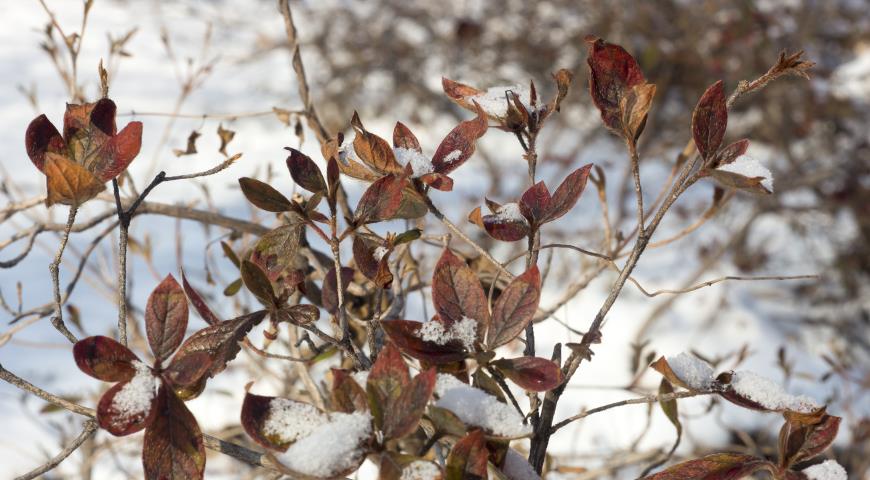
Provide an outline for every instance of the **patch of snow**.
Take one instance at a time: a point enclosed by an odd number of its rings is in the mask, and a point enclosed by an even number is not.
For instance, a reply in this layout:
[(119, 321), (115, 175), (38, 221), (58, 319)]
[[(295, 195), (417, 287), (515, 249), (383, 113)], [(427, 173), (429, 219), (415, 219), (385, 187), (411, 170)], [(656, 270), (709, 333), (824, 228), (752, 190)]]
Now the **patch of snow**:
[(714, 370), (708, 363), (689, 353), (684, 352), (674, 357), (668, 357), (666, 361), (676, 376), (691, 388), (697, 390), (705, 390), (709, 388), (714, 380)]
[(836, 68), (831, 76), (831, 90), (834, 96), (843, 99), (849, 99), (855, 102), (863, 103), (867, 103), (870, 95), (870, 50), (865, 50), (851, 61), (841, 64)]
[(816, 401), (806, 395), (794, 396), (789, 394), (778, 384), (774, 381), (750, 371), (737, 371), (732, 374), (731, 386), (737, 393), (771, 410), (781, 410), (785, 409), (802, 413), (809, 413), (821, 407)]
[(149, 411), (150, 407), (159, 387), (159, 381), (148, 366), (140, 361), (134, 360), (132, 363), (136, 371), (134, 377), (115, 394), (111, 404), (112, 408), (118, 413), (117, 420), (121, 421), (145, 414)]
[(269, 408), (269, 413), (263, 425), (263, 432), (267, 435), (278, 435), (282, 442), (291, 442), (309, 435), (320, 426), (329, 421), (328, 416), (312, 405), (283, 398), (275, 398), (270, 401)]
[(410, 164), (412, 169), (412, 177), (417, 178), (430, 173), (434, 173), (434, 167), (430, 159), (418, 151), (413, 149), (404, 148), (398, 147), (400, 148), (394, 148), (394, 154), (398, 163), (403, 166)]
[(502, 471), (511, 480), (541, 480), (541, 478), (529, 463), (524, 456), (512, 449), (508, 449)]
[(510, 91), (518, 95), (519, 99), (526, 107), (530, 111), (532, 110), (530, 106), (530, 93), (529, 86), (516, 85), (498, 86), (491, 87), (486, 91), (474, 96), (469, 97), (469, 101), (476, 101), (483, 109), (488, 114), (497, 117), (506, 117), (508, 109), (508, 99), (513, 102), (512, 96), (509, 96), (507, 92)]
[(446, 155), (443, 159), (443, 163), (449, 164), (457, 160), (461, 157), (463, 152), (461, 150), (455, 149), (457, 150), (453, 150)]
[(481, 427), (496, 435), (511, 437), (526, 435), (531, 432), (531, 426), (523, 424), (523, 417), (511, 406), (501, 402), (495, 397), (479, 389), (463, 383), (451, 375), (445, 374), (438, 374), (435, 387), (435, 394), (439, 397), (434, 406), (449, 409), (461, 420), (468, 425)]
[(444, 345), (451, 341), (456, 340), (460, 341), (467, 350), (472, 350), (477, 336), (477, 321), (468, 317), (463, 317), (461, 321), (453, 323), (449, 328), (445, 328), (443, 323), (436, 321), (432, 321), (424, 322), (416, 334), (425, 341), (436, 343), (440, 345)]
[(372, 434), (371, 415), (367, 412), (357, 412), (349, 414), (337, 412), (330, 414), (328, 422), (321, 425), (308, 436), (300, 439), (291, 445), (286, 452), (277, 455), (278, 460), (288, 468), (301, 474), (319, 477), (332, 477), (357, 466), (363, 459), (365, 452), (360, 446)]
[(350, 374), (357, 383), (359, 385), (364, 389), (365, 389), (367, 382), (368, 377), (370, 372), (367, 370), (360, 371)]
[(433, 463), (428, 461), (417, 460), (412, 462), (403, 468), (400, 480), (429, 480), (441, 478), (442, 474), (440, 468)]
[(732, 162), (718, 167), (717, 170), (724, 171), (750, 178), (762, 178), (761, 185), (769, 191), (773, 193), (773, 178), (770, 170), (765, 167), (756, 159), (748, 155), (741, 155)]
[(528, 223), (527, 219), (522, 214), (518, 204), (519, 203), (513, 202), (502, 205), (496, 214), (496, 220), (500, 222), (519, 223)]
[(373, 253), (373, 257), (378, 261), (381, 261), (386, 254), (388, 253), (388, 249), (382, 246), (376, 248)]
[(836, 460), (827, 460), (819, 464), (814, 465), (803, 470), (800, 472), (807, 476), (808, 480), (847, 480), (848, 476), (846, 471)]

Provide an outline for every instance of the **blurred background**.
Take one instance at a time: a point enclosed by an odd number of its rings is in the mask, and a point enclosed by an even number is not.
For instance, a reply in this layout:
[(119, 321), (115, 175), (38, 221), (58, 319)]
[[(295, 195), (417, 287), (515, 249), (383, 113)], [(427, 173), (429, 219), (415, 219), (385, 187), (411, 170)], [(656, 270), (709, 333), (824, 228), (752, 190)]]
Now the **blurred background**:
[[(351, 113), (358, 111), (368, 129), (387, 139), (396, 120), (409, 125), (429, 154), (456, 122), (471, 117), (442, 94), (441, 76), (481, 88), (533, 81), (546, 100), (555, 90), (550, 74), (567, 67), (576, 77), (570, 93), (539, 139), (539, 174), (552, 189), (572, 170), (591, 161), (605, 170), (610, 221), (615, 231), (630, 232), (635, 218), (628, 157), (620, 141), (604, 129), (588, 95), (585, 35), (593, 34), (626, 47), (658, 90), (640, 146), (642, 179), (650, 202), (664, 186), (677, 156), (690, 138), (691, 111), (705, 88), (722, 78), (728, 91), (767, 72), (782, 51), (805, 51), (805, 58), (816, 63), (809, 80), (787, 77), (739, 100), (731, 111), (726, 141), (750, 138), (750, 153), (773, 171), (775, 193), (766, 197), (739, 193), (713, 205), (713, 185), (700, 182), (677, 203), (653, 241), (669, 240), (645, 254), (633, 276), (648, 290), (685, 288), (721, 276), (820, 274), (819, 280), (721, 283), (686, 294), (648, 297), (628, 284), (608, 319), (596, 357), (576, 374), (557, 417), (657, 388), (659, 376), (645, 367), (655, 355), (693, 351), (723, 370), (741, 365), (829, 404), (828, 412), (845, 418), (832, 455), (856, 478), (866, 478), (870, 461), (870, 35), (870, 11), (864, 0), (668, 1), (317, 0), (292, 2), (313, 99), (329, 132), (349, 131)], [(317, 139), (291, 112), (300, 105), (281, 18), (273, 1), (227, 0), (206, 2), (96, 0), (88, 16), (78, 73), (85, 98), (98, 97), (97, 63), (102, 57), (111, 75), (111, 96), (118, 105), (119, 125), (134, 119), (145, 122), (144, 148), (129, 172), (140, 187), (161, 169), (172, 175), (198, 171), (220, 163), (218, 125), (236, 132), (228, 151), (245, 155), (232, 169), (202, 180), (159, 186), (150, 200), (192, 206), (270, 225), (275, 220), (250, 209), (236, 186), (240, 175), (268, 180), (286, 194), (294, 188), (284, 169), (284, 146), (300, 147), (319, 162)], [(22, 139), (28, 122), (43, 111), (58, 125), (69, 94), (58, 73), (57, 32), (45, 29), (50, 20), (39, 2), (2, 0), (0, 121), (0, 262), (12, 260), (25, 249), (26, 239), (15, 236), (43, 222), (63, 222), (65, 209), (37, 206), (11, 215), (5, 207), (44, 194), (43, 179), (27, 160)], [(43, 317), (20, 315), (51, 300), (47, 268), (59, 238), (50, 232), (38, 237), (31, 254), (11, 268), (1, 270), (0, 364), (46, 389), (90, 405), (105, 386), (88, 379), (74, 367), (69, 348)], [(632, 478), (673, 443), (675, 432), (658, 407), (631, 406), (580, 421), (553, 437), (552, 478)], [(220, 252), (219, 239), (245, 244), (251, 239), (171, 218), (143, 215), (131, 228), (131, 303), (140, 306), (161, 277), (182, 267), (226, 316), (245, 308), (248, 298), (223, 296), (233, 268)], [(435, 197), (448, 217), (502, 261), (524, 247), (492, 240), (464, 218), (487, 197), (502, 203), (515, 200), (526, 187), (526, 166), (511, 134), (491, 130), (483, 139), (477, 154), (456, 174), (456, 192)], [(676, 459), (724, 450), (775, 456), (779, 417), (743, 410), (709, 399), (687, 399), (679, 403), (686, 431)], [(24, 473), (54, 454), (77, 430), (80, 420), (52, 410), (8, 385), (0, 383), (0, 459), (4, 472)], [(70, 303), (78, 310), (80, 334), (108, 334), (113, 325), (117, 235), (101, 225), (74, 235), (61, 278), (68, 281), (83, 256), (91, 257)], [(269, 372), (278, 390), (294, 380), (291, 369), (243, 356), (222, 382), (190, 405), (206, 432), (244, 442), (236, 414), (245, 382)], [(139, 438), (116, 440), (100, 434), (52, 475), (56, 478), (128, 478), (136, 475)], [(539, 327), (538, 352), (549, 352), (556, 342), (575, 341), (590, 322), (616, 275), (606, 269)], [(570, 243), (595, 250), (602, 245), (601, 206), (591, 182), (576, 209), (544, 231), (544, 243)], [(549, 271), (542, 305), (561, 304), (563, 293), (596, 268), (592, 259), (550, 250), (541, 260)], [(76, 1), (45, 0), (65, 32), (81, 31), (82, 5)], [(257, 477), (258, 473), (210, 454), (208, 472), (219, 478)], [(112, 208), (107, 199), (96, 199), (79, 216), (82, 220)], [(177, 156), (193, 130), (201, 133), (196, 154)], [(421, 262), (430, 267), (440, 248), (420, 245)], [(422, 300), (418, 297), (407, 306), (407, 318), (422, 319)], [(349, 196), (357, 198), (365, 185), (348, 181)], [(428, 217), (425, 226), (441, 233), (440, 224)]]

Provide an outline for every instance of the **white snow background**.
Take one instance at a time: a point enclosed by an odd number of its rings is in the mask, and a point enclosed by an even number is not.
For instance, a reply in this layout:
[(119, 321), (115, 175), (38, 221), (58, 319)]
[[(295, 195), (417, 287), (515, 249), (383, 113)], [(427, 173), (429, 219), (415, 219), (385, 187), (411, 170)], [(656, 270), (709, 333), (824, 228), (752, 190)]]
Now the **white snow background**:
[[(798, 331), (789, 318), (807, 306), (793, 303), (784, 286), (776, 283), (721, 283), (683, 296), (650, 334), (656, 351), (669, 356), (692, 348), (711, 356), (730, 353), (747, 343), (753, 353), (742, 367), (779, 379), (775, 351), (788, 339), (792, 341), (789, 351), (798, 371), (815, 377), (826, 368), (819, 356), (827, 349), (819, 334)], [(140, 29), (127, 48), (135, 55), (123, 61), (110, 93), (121, 114), (132, 111), (171, 111), (179, 87), (159, 41), (160, 21), (165, 21), (180, 56), (196, 55), (205, 20), (191, 18), (185, 3), (98, 0), (91, 13), (79, 70), (91, 96), (96, 93), (96, 64), (107, 51), (106, 31), (118, 35), (135, 25)], [(213, 73), (185, 104), (181, 112), (242, 112), (297, 107), (296, 86), (287, 51), (278, 48), (253, 61), (241, 63), (259, 34), (281, 37), (283, 27), (272, 2), (226, 1), (197, 5), (214, 23), (214, 51), (222, 56)], [(0, 38), (0, 144), (4, 145), (0, 173), (27, 187), (28, 197), (43, 194), (44, 180), (24, 153), (23, 136), (28, 122), (42, 111), (59, 126), (67, 96), (48, 58), (38, 47), (46, 17), (36, 1), (2, 0)], [(646, 299), (629, 283), (611, 311), (593, 361), (582, 365), (558, 407), (557, 420), (591, 407), (635, 396), (613, 388), (630, 382), (629, 351), (637, 326), (663, 299)], [(237, 177), (262, 175), (267, 165), (277, 172), (275, 186), (286, 194), (294, 189), (284, 166), (284, 146), (298, 143), (291, 131), (269, 116), (224, 123), (237, 133), (228, 150), (245, 154), (232, 168), (205, 180), (219, 209), (226, 214), (246, 219), (252, 214), (236, 184)], [(71, 347), (45, 320), (16, 335), (14, 340), (0, 349), (0, 363), (9, 370), (56, 394), (84, 396), (110, 387), (79, 372), (72, 360)], [(0, 382), (0, 463), (4, 476), (26, 473), (62, 448), (47, 422), (71, 423), (70, 431), (77, 430), (82, 418), (62, 413), (39, 414), (45, 403), (32, 397), (22, 404), (22, 391)], [(167, 120), (159, 117), (139, 117), (145, 123), (142, 152), (129, 169), (140, 188), (161, 168), (171, 175), (205, 170), (218, 163), (216, 121), (178, 120), (166, 149), (155, 151)], [(554, 455), (575, 454), (577, 466), (593, 465), (595, 456), (630, 444), (645, 427), (647, 406), (633, 405), (591, 416), (557, 433), (550, 445)], [(713, 238), (741, 223), (740, 210), (733, 209), (686, 240), (645, 254), (635, 273), (647, 289), (676, 288), (698, 263), (696, 257), (684, 254), (691, 242)], [(130, 297), (140, 305), (166, 272), (179, 276), (174, 251), (175, 220), (156, 216), (136, 217), (131, 235), (151, 235), (159, 277), (152, 274), (138, 256), (130, 255)], [(14, 299), (15, 282), (22, 282), (24, 309), (48, 302), (52, 298), (47, 268), (59, 237), (44, 233), (31, 255), (14, 269), (0, 271), (0, 288), (7, 299)], [(728, 429), (763, 425), (776, 432), (782, 417), (724, 405), (719, 413), (687, 420), (680, 453), (690, 451), (693, 445), (713, 446), (725, 443)], [(237, 424), (245, 383), (251, 379), (230, 372), (209, 383), (206, 394), (188, 404), (204, 432), (215, 432), (224, 426)], [(485, 169), (472, 157), (454, 176), (457, 193), (433, 195), (455, 222), (471, 232), (464, 215), (483, 200)], [(764, 229), (752, 242), (765, 242), (780, 275), (815, 273), (817, 265), (809, 264), (800, 248), (783, 249), (785, 228), (773, 216), (763, 219)], [(115, 306), (101, 288), (81, 282), (72, 297), (89, 335), (106, 333), (116, 320)], [(584, 330), (604, 299), (614, 275), (607, 272), (557, 313), (575, 328)], [(491, 131), (481, 143), (504, 164), (506, 191), (520, 193), (526, 179), (519, 150), (503, 132)], [(116, 461), (106, 453), (95, 459), (95, 479), (138, 477), (142, 470), (136, 456), (141, 444), (141, 433), (121, 441), (121, 451), (133, 454)], [(194, 285), (205, 288), (202, 272), (203, 244), (223, 232), (213, 228), (209, 238), (197, 223), (184, 223), (184, 265)], [(669, 447), (676, 433), (666, 418), (656, 410), (650, 430), (638, 445), (640, 450)], [(148, 199), (170, 203), (202, 198), (193, 181), (160, 185)], [(554, 344), (579, 339), (552, 320), (536, 328), (539, 355), (548, 356)], [(592, 226), (600, 216), (592, 185), (562, 225)], [(588, 162), (612, 162), (625, 154), (607, 140), (597, 140), (573, 162), (574, 169)], [(429, 125), (409, 125), (421, 140), (424, 152), (431, 152), (455, 122), (442, 120)], [(786, 387), (790, 394), (806, 394), (824, 403), (837, 383), (821, 384), (798, 377)], [(76, 30), (81, 17), (79, 1), (49, 1), (64, 28)], [(867, 95), (866, 76), (854, 73), (868, 64), (866, 56), (855, 66), (844, 67), (841, 77), (856, 82), (837, 88), (845, 94)], [(202, 125), (197, 155), (175, 158), (169, 148), (183, 148), (187, 132)], [(663, 166), (645, 161), (642, 175), (652, 193), (666, 174)], [(363, 119), (369, 130), (388, 138), (396, 118)], [(750, 152), (776, 174), (776, 152), (754, 144)], [(680, 412), (695, 417), (707, 407), (708, 399), (681, 399)], [(64, 222), (66, 208), (32, 208), (32, 216)], [(30, 222), (21, 215), (0, 224), (2, 240)], [(206, 476), (223, 469), (232, 460), (209, 451)], [(37, 86), (40, 111), (34, 111), (16, 86)], [(699, 184), (686, 195), (685, 203), (708, 200), (711, 186)], [(565, 174), (543, 164), (540, 171), (552, 190)], [(74, 477), (83, 457), (76, 452), (58, 470)], [(72, 235), (71, 249), (83, 248), (100, 229)], [(258, 31), (234, 29), (236, 15), (257, 20)], [(542, 306), (554, 302), (562, 292), (557, 281), (545, 289)], [(303, 150), (320, 163), (319, 149), (309, 131)], [(79, 215), (79, 219), (112, 206), (95, 199)], [(705, 273), (705, 279), (733, 273), (733, 267), (724, 264)], [(665, 221), (658, 239), (683, 227), (679, 220)], [(69, 280), (74, 264), (68, 261), (61, 266), (61, 285)], [(420, 320), (419, 297), (413, 298), (407, 316)], [(660, 377), (650, 370), (642, 384), (654, 389)], [(870, 399), (864, 399), (855, 414), (870, 414)], [(351, 195), (358, 196), (365, 186), (348, 180)], [(229, 303), (210, 302), (223, 314), (232, 314)], [(191, 311), (190, 331), (206, 325)], [(840, 235), (848, 236), (852, 222), (844, 218)], [(114, 269), (111, 255), (93, 257)], [(0, 254), (4, 260), (20, 251), (12, 246)], [(437, 89), (440, 72), (432, 72), (433, 82), (425, 87)], [(117, 233), (102, 243), (108, 249), (117, 243)], [(260, 381), (258, 392), (277, 387)], [(850, 442), (845, 427), (837, 442)], [(296, 18), (304, 39), (305, 18)], [(430, 259), (439, 254), (436, 248), (426, 247)], [(580, 85), (570, 95), (588, 95)], [(134, 118), (119, 115), (119, 127)], [(834, 404), (829, 413), (845, 414)], [(319, 85), (310, 85), (316, 101)], [(136, 351), (146, 363), (149, 353)], [(507, 249), (494, 252), (503, 260)], [(740, 204), (751, 205), (751, 196)]]

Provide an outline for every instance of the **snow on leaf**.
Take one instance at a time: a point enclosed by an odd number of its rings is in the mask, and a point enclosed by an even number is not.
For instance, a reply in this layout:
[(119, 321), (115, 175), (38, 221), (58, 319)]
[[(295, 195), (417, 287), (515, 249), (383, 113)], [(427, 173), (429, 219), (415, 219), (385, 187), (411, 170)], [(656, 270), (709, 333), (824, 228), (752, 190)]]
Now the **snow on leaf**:
[(732, 391), (741, 397), (756, 403), (768, 410), (778, 411), (787, 410), (802, 413), (810, 413), (819, 409), (821, 405), (811, 398), (804, 395), (798, 396), (790, 395), (778, 384), (774, 381), (750, 371), (737, 371), (732, 374), (730, 384)]
[(495, 435), (507, 437), (517, 437), (525, 435), (531, 432), (531, 426), (523, 424), (523, 417), (511, 406), (505, 403), (479, 389), (463, 383), (451, 375), (445, 374), (438, 374), (435, 386), (435, 393), (438, 398), (434, 405), (449, 410), (467, 425), (480, 427)]
[(830, 459), (802, 470), (801, 472), (806, 476), (808, 480), (847, 480), (848, 476), (846, 470), (835, 460)]
[(770, 170), (765, 167), (756, 159), (747, 155), (741, 155), (732, 162), (724, 164), (720, 166), (711, 172), (712, 177), (725, 186), (735, 188), (746, 190), (758, 193), (769, 194), (773, 192), (773, 178)]
[(710, 388), (714, 381), (714, 370), (708, 363), (689, 353), (683, 352), (678, 355), (667, 358), (667, 362), (671, 369), (677, 377), (691, 389), (696, 390), (706, 390)]
[(330, 478), (348, 473), (354, 470), (363, 462), (367, 452), (364, 444), (372, 434), (372, 416), (367, 412), (341, 413), (336, 412), (329, 414), (329, 421), (321, 425), (309, 435), (298, 440), (287, 448), (285, 452), (275, 456), (290, 474), (299, 474), (322, 478)]
[(423, 322), (417, 333), (422, 340), (440, 345), (445, 345), (452, 341), (457, 341), (461, 343), (465, 349), (470, 351), (474, 349), (474, 343), (477, 338), (477, 322), (473, 319), (464, 316), (459, 322), (455, 322), (449, 326), (445, 326), (442, 322), (433, 320), (427, 322)]
[[(412, 171), (411, 178), (418, 178), (434, 172), (434, 167), (429, 159), (418, 150), (408, 148), (398, 147), (393, 150), (397, 161), (401, 166), (411, 165)], [(459, 155), (461, 151), (456, 150)]]

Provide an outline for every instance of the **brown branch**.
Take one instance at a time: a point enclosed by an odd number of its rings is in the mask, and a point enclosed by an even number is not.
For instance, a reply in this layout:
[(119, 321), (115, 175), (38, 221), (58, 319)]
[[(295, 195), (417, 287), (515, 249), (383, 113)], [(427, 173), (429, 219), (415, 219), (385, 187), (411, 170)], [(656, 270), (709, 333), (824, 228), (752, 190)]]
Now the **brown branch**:
[[(54, 405), (74, 413), (93, 419), (97, 416), (95, 410), (75, 403), (50, 393), (21, 378), (7, 370), (0, 363), (0, 379), (1, 379), (20, 389), (30, 393)], [(261, 467), (274, 471), (279, 471), (274, 461), (268, 458), (267, 455), (230, 442), (225, 441), (207, 434), (202, 434), (205, 447), (211, 450), (220, 452), (250, 465)]]
[(772, 280), (777, 281), (800, 280), (809, 279), (821, 279), (820, 275), (816, 274), (808, 274), (804, 275), (784, 276), (746, 276), (725, 276), (703, 282), (696, 285), (680, 289), (665, 289), (648, 292), (638, 281), (631, 277), (629, 279), (644, 295), (651, 298), (663, 294), (680, 294), (687, 293), (725, 281), (768, 281)]
[(65, 228), (61, 238), (61, 242), (53, 261), (49, 266), (49, 270), (53, 287), (54, 303), (54, 315), (51, 320), (53, 326), (72, 343), (76, 343), (77, 339), (69, 330), (64, 323), (62, 309), (63, 302), (61, 298), (59, 282), (59, 269), (63, 254), (69, 238), (70, 232), (74, 223), (77, 210), (77, 206), (71, 206)]
[(622, 406), (636, 404), (647, 404), (662, 401), (668, 401), (676, 399), (693, 397), (710, 393), (708, 392), (681, 391), (660, 395), (648, 395), (641, 397), (619, 401), (597, 407), (584, 411), (559, 422), (553, 425), (550, 431), (552, 433), (572, 422), (603, 411)]
[(55, 456), (51, 458), (48, 462), (25, 474), (17, 477), (15, 480), (30, 480), (38, 477), (54, 469), (86, 441), (93, 436), (98, 427), (97, 423), (93, 420), (86, 420), (82, 431), (71, 443)]

